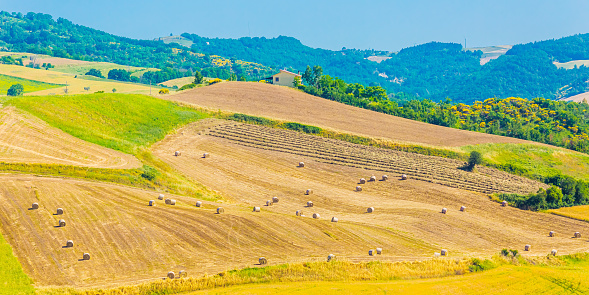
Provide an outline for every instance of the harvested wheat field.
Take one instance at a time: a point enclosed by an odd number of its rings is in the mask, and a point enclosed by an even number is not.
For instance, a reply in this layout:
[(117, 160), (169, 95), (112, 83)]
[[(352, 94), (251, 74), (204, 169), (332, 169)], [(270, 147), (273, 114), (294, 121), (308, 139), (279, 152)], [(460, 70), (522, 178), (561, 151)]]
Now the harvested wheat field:
[(59, 164), (103, 168), (114, 168), (125, 169), (141, 167), (141, 163), (133, 156), (87, 142), (72, 136), (56, 128), (50, 126), (43, 121), (29, 114), (12, 107), (5, 107), (0, 109), (0, 162), (19, 163), (32, 163)]
[(372, 137), (385, 138), (399, 142), (414, 143), (438, 146), (460, 146), (485, 143), (535, 143), (518, 139), (443, 127), (393, 116), (347, 105), (310, 95), (294, 89), (262, 83), (244, 82), (227, 82), (185, 91), (166, 98), (218, 110), (223, 110), (296, 122)]
[[(448, 249), (452, 256), (489, 255), (498, 253), (502, 248), (523, 249), (525, 244), (534, 244), (531, 254), (545, 255), (555, 248), (568, 253), (587, 250), (587, 240), (570, 238), (575, 231), (589, 230), (589, 224), (554, 215), (521, 210), (500, 205), (481, 193), (489, 189), (502, 191), (519, 190), (536, 191), (542, 184), (488, 169), (477, 173), (463, 172), (451, 160), (373, 149), (368, 147), (334, 143), (322, 138), (313, 139), (294, 132), (274, 130), (222, 121), (207, 120), (189, 125), (151, 148), (156, 155), (190, 177), (217, 191), (228, 199), (250, 206), (261, 206), (262, 212), (274, 212), (292, 216), (301, 209), (308, 220), (316, 212), (326, 221), (338, 217), (337, 226), (351, 223), (387, 227), (406, 237), (409, 241), (414, 240), (437, 250)], [(409, 242), (404, 248), (390, 252), (385, 244), (362, 249), (366, 254), (369, 249), (380, 246), (391, 255), (408, 256), (404, 253), (412, 247)], [(547, 237), (551, 230), (569, 233), (555, 238)], [(358, 184), (360, 178), (368, 179), (373, 174), (380, 180)], [(271, 206), (263, 205), (275, 195), (281, 201)], [(174, 149), (182, 149), (182, 157), (174, 157)], [(399, 180), (402, 172), (409, 176), (408, 180)], [(380, 181), (382, 174), (388, 174), (388, 180)], [(432, 257), (434, 253), (426, 251), (420, 254)], [(204, 152), (210, 153), (210, 158), (202, 158)], [(308, 201), (313, 201), (313, 207), (305, 207)], [(367, 213), (368, 207), (374, 207), (374, 213)], [(447, 214), (441, 214), (442, 208), (448, 208)], [(460, 213), (461, 205), (469, 209)], [(312, 194), (305, 194), (306, 189), (312, 189)], [(361, 186), (363, 191), (356, 191), (356, 186)], [(302, 160), (304, 167), (298, 165)]]
[[(239, 205), (223, 204), (225, 214), (215, 214), (218, 204), (204, 202), (198, 209), (193, 198), (172, 196), (177, 202), (175, 206), (165, 205), (163, 200), (157, 200), (157, 193), (126, 187), (78, 180), (27, 176), (0, 176), (3, 185), (0, 189), (0, 222), (3, 235), (12, 246), (26, 273), (40, 286), (52, 285), (85, 287), (96, 286), (101, 287), (159, 279), (171, 271), (185, 270), (192, 276), (216, 273), (230, 269), (256, 266), (259, 257), (266, 257), (269, 264), (315, 260), (324, 260), (327, 254), (364, 258), (364, 250), (375, 245), (385, 245), (391, 254), (382, 259), (417, 258), (435, 252), (434, 247), (412, 237), (384, 227), (350, 222), (334, 225), (327, 220), (321, 221), (266, 211), (252, 213), (251, 208)], [(82, 253), (90, 253), (91, 260), (82, 260)], [(39, 209), (29, 210), (33, 202), (39, 203)], [(57, 208), (64, 208), (64, 215), (55, 215)], [(66, 226), (58, 227), (59, 219), (66, 220)], [(157, 206), (149, 206), (149, 200), (156, 200)], [(65, 247), (68, 240), (73, 242), (74, 247)]]

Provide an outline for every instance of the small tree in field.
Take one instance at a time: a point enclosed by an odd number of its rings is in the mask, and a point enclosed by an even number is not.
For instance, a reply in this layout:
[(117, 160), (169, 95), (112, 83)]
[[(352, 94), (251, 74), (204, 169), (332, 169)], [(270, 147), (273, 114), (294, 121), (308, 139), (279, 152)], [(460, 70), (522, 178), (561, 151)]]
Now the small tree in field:
[(24, 90), (24, 88), (22, 84), (13, 84), (7, 91), (7, 95), (10, 96), (19, 96), (23, 94)]
[(195, 77), (194, 84), (202, 84), (204, 80), (204, 78), (202, 74), (198, 71), (195, 72)]
[(467, 167), (466, 165), (467, 170), (472, 171), (474, 170), (475, 166), (476, 165), (480, 165), (482, 162), (482, 155), (480, 152), (476, 151), (472, 151), (468, 160)]
[(115, 93), (117, 91), (116, 88), (113, 88), (112, 91), (112, 93)]

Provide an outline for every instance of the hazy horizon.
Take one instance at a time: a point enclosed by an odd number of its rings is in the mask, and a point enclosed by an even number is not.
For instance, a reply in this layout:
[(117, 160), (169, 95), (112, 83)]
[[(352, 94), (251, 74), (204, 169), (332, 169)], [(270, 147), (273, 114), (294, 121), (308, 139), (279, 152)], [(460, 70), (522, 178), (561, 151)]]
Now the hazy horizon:
[(171, 34), (178, 35), (185, 32), (212, 38), (262, 37), (273, 38), (282, 35), (297, 38), (304, 44), (311, 47), (338, 50), (343, 47), (350, 48), (397, 51), (403, 48), (432, 41), (460, 43), (464, 46), (465, 38), (469, 48), (496, 45), (510, 45), (563, 37), (576, 34), (589, 32), (589, 20), (583, 14), (589, 7), (589, 2), (579, 1), (507, 1), (501, 0), (483, 3), (454, 0), (443, 3), (436, 1), (414, 1), (407, 3), (384, 1), (368, 1), (361, 5), (351, 1), (326, 1), (318, 2), (306, 1), (279, 3), (268, 1), (258, 1), (254, 3), (244, 3), (237, 1), (228, 1), (222, 4), (200, 1), (167, 1), (163, 3), (156, 1), (84, 1), (0, 0), (3, 11), (27, 13), (31, 11), (51, 14), (54, 18), (63, 17), (75, 23), (117, 35), (137, 39), (153, 39)]

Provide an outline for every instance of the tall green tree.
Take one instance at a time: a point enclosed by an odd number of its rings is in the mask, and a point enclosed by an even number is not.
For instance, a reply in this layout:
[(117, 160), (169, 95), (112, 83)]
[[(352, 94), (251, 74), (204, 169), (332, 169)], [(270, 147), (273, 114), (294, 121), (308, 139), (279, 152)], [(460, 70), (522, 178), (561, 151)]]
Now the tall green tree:
[(22, 84), (13, 84), (7, 91), (7, 95), (10, 96), (19, 96), (23, 94), (24, 90), (24, 88)]
[(196, 71), (195, 73), (195, 77), (194, 84), (202, 84), (204, 80), (204, 78), (202, 74), (201, 75), (200, 71)]

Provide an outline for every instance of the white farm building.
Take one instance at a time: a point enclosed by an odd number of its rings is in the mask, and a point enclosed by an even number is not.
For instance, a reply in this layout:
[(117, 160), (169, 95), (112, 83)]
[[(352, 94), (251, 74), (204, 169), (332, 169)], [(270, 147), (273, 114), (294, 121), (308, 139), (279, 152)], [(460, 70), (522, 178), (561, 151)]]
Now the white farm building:
[(284, 86), (294, 87), (294, 78), (297, 77), (301, 78), (301, 75), (297, 74), (284, 70), (280, 70), (280, 72), (267, 78), (265, 78), (266, 82), (266, 83)]

